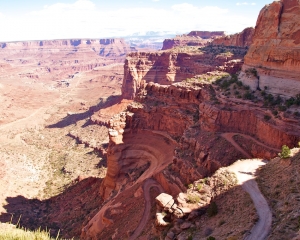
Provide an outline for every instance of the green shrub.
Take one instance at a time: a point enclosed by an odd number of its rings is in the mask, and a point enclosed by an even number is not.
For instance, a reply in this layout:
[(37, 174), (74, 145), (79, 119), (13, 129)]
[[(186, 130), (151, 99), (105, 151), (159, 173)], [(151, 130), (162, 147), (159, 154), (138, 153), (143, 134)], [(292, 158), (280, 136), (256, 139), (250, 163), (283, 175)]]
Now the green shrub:
[(276, 116), (278, 115), (278, 111), (277, 110), (273, 110), (272, 113), (275, 117)]
[(251, 92), (248, 91), (243, 95), (243, 99), (251, 100), (255, 97), (254, 96)]
[(240, 81), (237, 81), (236, 83), (238, 87), (242, 87), (243, 85), (244, 84)]
[(278, 108), (279, 111), (286, 111), (288, 109), (284, 106), (280, 105)]
[(217, 215), (218, 211), (218, 208), (216, 203), (215, 202), (211, 202), (211, 203), (208, 208), (207, 211), (207, 215), (210, 217)]
[(285, 101), (286, 108), (287, 107), (288, 108), (294, 104), (295, 104), (296, 100), (296, 99), (292, 97), (288, 99)]
[(257, 71), (255, 68), (248, 68), (250, 69), (246, 69), (245, 72), (247, 76), (252, 76), (250, 75), (257, 77), (258, 76)]
[(187, 202), (189, 203), (196, 204), (194, 203), (199, 203), (200, 201), (200, 197), (198, 195), (192, 194), (188, 194), (187, 197)]
[(264, 120), (269, 121), (271, 118), (272, 117), (268, 115), (264, 115)]
[(206, 239), (209, 240), (215, 240), (215, 238), (211, 236), (210, 236)]
[(291, 152), (289, 147), (285, 145), (283, 145), (282, 148), (282, 150), (280, 154), (278, 155), (282, 158), (286, 158), (290, 157), (290, 154)]
[(203, 184), (200, 183), (196, 184), (196, 187), (199, 192), (202, 188), (202, 185)]

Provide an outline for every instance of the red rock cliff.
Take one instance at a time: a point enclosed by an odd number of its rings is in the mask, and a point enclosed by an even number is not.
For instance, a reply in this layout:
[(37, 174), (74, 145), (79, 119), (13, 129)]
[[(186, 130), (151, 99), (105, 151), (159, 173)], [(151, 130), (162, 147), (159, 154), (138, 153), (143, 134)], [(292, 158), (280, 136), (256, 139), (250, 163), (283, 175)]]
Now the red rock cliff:
[(258, 72), (257, 76), (246, 76), (244, 71), (240, 76), (241, 80), (248, 85), (254, 90), (259, 86), (262, 90), (266, 86), (269, 92), (291, 96), (295, 95), (299, 93), (300, 69), (300, 0), (283, 0), (279, 1), (275, 1), (271, 4), (265, 6), (261, 11), (257, 20), (253, 41), (245, 58), (245, 64), (242, 69), (245, 71), (250, 68), (255, 68)]
[(221, 37), (225, 36), (225, 32), (223, 31), (192, 31), (187, 35), (190, 36), (196, 36), (200, 37), (204, 39), (219, 37)]
[(162, 50), (165, 50), (170, 49), (175, 47), (190, 46), (204, 46), (208, 44), (212, 39), (225, 36), (225, 33), (222, 31), (211, 32), (209, 31), (191, 31), (189, 34), (185, 35), (179, 35), (177, 36), (173, 39), (166, 39), (164, 40)]
[(209, 47), (204, 49), (188, 52), (172, 51), (163, 51), (152, 53), (139, 52), (137, 53), (130, 53), (125, 60), (124, 71), (124, 76), (122, 88), (122, 97), (129, 99), (133, 99), (137, 92), (143, 82), (153, 82), (163, 84), (170, 84), (173, 82), (179, 82), (185, 79), (190, 78), (196, 75), (216, 70), (228, 71), (229, 73), (235, 72), (240, 69), (242, 59), (245, 53), (238, 51), (234, 53), (225, 52), (220, 52), (212, 47)]
[(245, 29), (242, 32), (231, 35), (229, 35), (214, 39), (211, 43), (213, 45), (235, 46), (238, 47), (248, 47), (251, 45), (254, 32), (254, 28), (250, 27)]
[(122, 39), (116, 38), (118, 39), (79, 39), (57, 40), (28, 41), (10, 42), (4, 42), (0, 43), (0, 54), (10, 53), (12, 51), (17, 52), (26, 51), (26, 53), (33, 52), (41, 52), (44, 50), (48, 52), (49, 50), (56, 51), (69, 49), (73, 49), (79, 51), (92, 51), (97, 53), (101, 56), (111, 57), (122, 56), (132, 51), (128, 44)]

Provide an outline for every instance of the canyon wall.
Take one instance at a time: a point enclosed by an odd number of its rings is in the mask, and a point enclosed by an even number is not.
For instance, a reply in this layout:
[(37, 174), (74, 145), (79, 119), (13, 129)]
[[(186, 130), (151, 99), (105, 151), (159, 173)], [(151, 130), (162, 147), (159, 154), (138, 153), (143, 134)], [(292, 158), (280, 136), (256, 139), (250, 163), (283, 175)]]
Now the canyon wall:
[(199, 49), (188, 52), (173, 51), (169, 50), (152, 53), (139, 52), (137, 53), (129, 53), (125, 61), (124, 70), (124, 78), (122, 88), (122, 96), (128, 99), (132, 99), (135, 97), (138, 90), (143, 82), (153, 82), (163, 84), (170, 84), (174, 82), (179, 82), (188, 78), (190, 78), (196, 75), (216, 70), (221, 70), (233, 73), (239, 70), (241, 66), (241, 62), (246, 50), (233, 52), (229, 49), (214, 49), (212, 46), (204, 49)]
[(222, 31), (211, 32), (209, 31), (191, 31), (189, 34), (179, 35), (172, 39), (166, 39), (164, 40), (162, 50), (164, 50), (171, 49), (176, 47), (191, 46), (204, 46), (206, 45), (215, 38), (224, 37), (225, 33)]
[(171, 39), (166, 39), (164, 40), (162, 50), (164, 50), (171, 49), (176, 47), (193, 46), (206, 46), (209, 41), (209, 40), (198, 37), (189, 36), (183, 35), (185, 36), (176, 36), (175, 38)]
[[(264, 100), (259, 92), (252, 92), (234, 76), (221, 75), (219, 71), (238, 72), (236, 67), (226, 68), (227, 64), (238, 57), (241, 61), (254, 35), (240, 78), (255, 91), (259, 84), (269, 81), (271, 93), (277, 88), (283, 92), (292, 87), (298, 92), (298, 50), (299, 0), (281, 0), (268, 5), (261, 11), (254, 34), (251, 28), (245, 29), (242, 33), (218, 39), (211, 45), (201, 48), (186, 48), (182, 50), (167, 50), (154, 53), (131, 53), (127, 56), (124, 67), (124, 77), (121, 96), (128, 99), (134, 99), (124, 112), (113, 117), (109, 123), (109, 134), (110, 140), (107, 153), (108, 165), (107, 174), (100, 187), (100, 194), (107, 202), (83, 229), (83, 237), (100, 239), (107, 235), (107, 228), (116, 236), (125, 234), (113, 229), (113, 223), (121, 227), (120, 221), (128, 215), (122, 205), (128, 199), (135, 202), (135, 210), (131, 212), (136, 215), (138, 198), (144, 192), (144, 198), (147, 203), (146, 190), (149, 182), (155, 182), (154, 188), (177, 197), (180, 191), (184, 191), (191, 182), (209, 176), (221, 167), (230, 165), (239, 159), (255, 158), (272, 159), (281, 151), (282, 145), (297, 146), (300, 139), (299, 115), (281, 112), (274, 113), (274, 108), (261, 107)], [(131, 225), (120, 231), (127, 232), (127, 236), (133, 240), (137, 227)], [(203, 78), (204, 73), (212, 77), (209, 82)], [(284, 76), (279, 83), (273, 80)], [(256, 87), (249, 81), (256, 81)], [(114, 209), (122, 206), (122, 211)], [(192, 35), (199, 37), (195, 31)], [(280, 59), (286, 60), (283, 64)], [(114, 218), (112, 212), (116, 213)]]
[[(280, 0), (265, 6), (260, 12), (256, 25), (252, 43), (245, 58), (245, 63), (243, 67), (243, 72), (239, 75), (242, 82), (250, 86), (253, 91), (258, 88), (263, 89), (266, 87), (268, 92), (288, 96), (294, 96), (299, 93), (300, 69), (300, 0)], [(247, 74), (247, 69), (254, 69), (258, 74)]]
[(137, 50), (132, 48), (122, 39), (117, 38), (115, 39), (79, 39), (57, 40), (30, 41), (8, 42), (4, 42), (0, 43), (0, 63), (1, 65), (5, 64), (11, 67), (10, 74), (18, 70), (19, 71), (18, 78), (22, 78), (35, 79), (41, 81), (58, 80), (71, 79), (76, 74), (83, 71), (86, 71), (110, 64), (123, 63), (127, 53)]
[(207, 39), (212, 38), (221, 37), (225, 36), (225, 32), (223, 31), (192, 31), (186, 36), (202, 37), (200, 38)]
[[(226, 166), (233, 163), (236, 159), (246, 157), (242, 155), (220, 136), (227, 133), (244, 136), (246, 135), (254, 141), (249, 148), (251, 156), (267, 158), (275, 157), (280, 150), (281, 146), (285, 144), (291, 147), (296, 146), (300, 138), (300, 128), (293, 123), (284, 120), (276, 119), (269, 121), (264, 118), (266, 111), (255, 106), (251, 107), (241, 100), (237, 102), (231, 102), (220, 94), (215, 95), (220, 103), (216, 105), (212, 99), (215, 89), (211, 84), (198, 83), (193, 86), (186, 83), (178, 83), (171, 85), (162, 85), (150, 82), (142, 85), (138, 96), (132, 104), (128, 106), (127, 111), (111, 119), (109, 134), (111, 139), (108, 153), (108, 171), (100, 192), (104, 198), (108, 198), (113, 191), (119, 191), (123, 182), (130, 182), (124, 175), (124, 167), (130, 169), (134, 168), (139, 155), (133, 156), (132, 153), (138, 154), (144, 150), (144, 161), (149, 149), (157, 143), (147, 145), (152, 138), (158, 142), (168, 135), (170, 140), (164, 140), (170, 143), (179, 138), (181, 140), (179, 145), (172, 143), (173, 148), (177, 145), (175, 157), (184, 159), (182, 164), (186, 165), (185, 171), (176, 168), (180, 175), (177, 185), (179, 189), (185, 184), (198, 178), (209, 175), (222, 166)], [(159, 174), (162, 168), (158, 171), (153, 171), (152, 175)], [(180, 152), (189, 152), (184, 158)], [(137, 141), (137, 137), (141, 137), (142, 133), (146, 143), (142, 138)], [(225, 156), (220, 151), (231, 153)], [(148, 163), (141, 160), (140, 164), (144, 165)], [(147, 161), (152, 164), (154, 159)], [(155, 159), (159, 158), (157, 152)], [(162, 158), (158, 162), (163, 163)], [(162, 145), (156, 147), (157, 150)], [(140, 149), (139, 145), (144, 145)], [(213, 150), (214, 146), (218, 149)], [(152, 155), (153, 150), (149, 151)]]
[(238, 47), (248, 47), (251, 45), (254, 32), (254, 28), (251, 27), (244, 29), (242, 32), (230, 35), (223, 36), (218, 38), (216, 38), (210, 43), (213, 45), (233, 46)]
[(111, 57), (121, 56), (125, 55), (133, 50), (129, 46), (123, 39), (118, 38), (114, 39), (78, 39), (56, 40), (28, 41), (10, 42), (4, 42), (0, 43), (0, 54), (2, 55), (8, 53), (26, 52), (26, 54), (37, 52), (50, 52), (71, 50), (75, 52), (78, 51), (87, 51), (94, 52), (100, 56)]

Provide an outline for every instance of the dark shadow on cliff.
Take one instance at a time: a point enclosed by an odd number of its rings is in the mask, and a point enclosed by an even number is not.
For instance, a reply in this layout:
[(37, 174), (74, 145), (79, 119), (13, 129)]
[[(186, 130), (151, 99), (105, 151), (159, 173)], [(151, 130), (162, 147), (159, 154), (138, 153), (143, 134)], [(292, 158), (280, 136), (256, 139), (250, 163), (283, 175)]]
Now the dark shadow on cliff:
[(59, 230), (61, 236), (65, 238), (70, 238), (75, 237), (75, 239), (80, 237), (82, 225), (86, 223), (89, 218), (94, 216), (98, 212), (98, 208), (102, 202), (101, 198), (98, 193), (102, 179), (90, 177), (85, 179), (78, 179), (77, 183), (65, 189), (63, 193), (45, 200), (31, 199), (25, 198), (24, 196), (10, 197), (6, 198), (7, 205), (4, 206), (7, 213), (1, 213), (0, 218), (0, 222), (4, 223), (11, 222), (16, 225), (19, 222), (18, 226), (33, 230), (40, 228), (45, 230), (46, 229), (50, 231), (51, 236), (56, 237)]
[[(112, 95), (114, 96), (110, 96), (106, 99), (101, 98), (99, 103), (97, 105), (90, 107), (87, 111), (80, 113), (69, 114), (64, 118), (58, 122), (54, 124), (48, 125), (47, 128), (63, 128), (73, 124), (75, 124), (79, 121), (90, 118), (94, 113), (104, 108), (105, 108), (109, 107), (118, 103), (122, 100), (122, 96), (120, 95), (116, 95), (118, 96)], [(89, 120), (81, 127), (85, 127), (93, 123)]]

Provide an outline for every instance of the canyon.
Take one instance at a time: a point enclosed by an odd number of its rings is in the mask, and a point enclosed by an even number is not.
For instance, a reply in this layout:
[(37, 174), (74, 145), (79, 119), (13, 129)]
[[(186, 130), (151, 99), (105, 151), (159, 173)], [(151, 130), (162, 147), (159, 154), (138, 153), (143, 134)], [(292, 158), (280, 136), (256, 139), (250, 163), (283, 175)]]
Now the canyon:
[[(297, 53), (300, 43), (298, 33), (299, 0), (281, 0), (269, 4), (261, 10), (255, 28), (247, 28), (240, 33), (227, 36), (224, 32), (193, 31), (186, 35), (165, 40), (162, 51), (142, 51), (131, 47), (121, 39), (81, 40), (56, 40), (2, 43), (0, 50), (0, 98), (4, 104), (0, 114), (1, 148), (0, 177), (1, 195), (0, 221), (12, 223), (30, 229), (47, 228), (53, 237), (89, 239), (163, 239), (167, 240), (200, 239), (297, 239), (299, 232), (299, 186), (300, 99), (297, 95), (298, 84)], [(283, 156), (283, 145), (292, 150), (287, 157)]]

